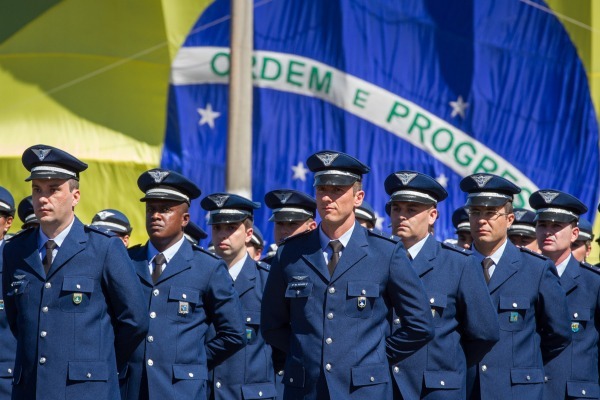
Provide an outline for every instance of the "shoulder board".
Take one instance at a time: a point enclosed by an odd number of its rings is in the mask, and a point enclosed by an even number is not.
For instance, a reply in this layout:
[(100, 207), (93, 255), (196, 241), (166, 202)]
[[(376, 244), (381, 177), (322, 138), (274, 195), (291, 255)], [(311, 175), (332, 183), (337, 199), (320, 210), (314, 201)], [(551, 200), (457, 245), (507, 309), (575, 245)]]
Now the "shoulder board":
[(543, 260), (549, 260), (549, 258), (539, 253), (533, 251), (525, 247), (519, 247), (520, 251), (531, 255), (539, 258)]
[(94, 232), (102, 234), (105, 236), (109, 237), (113, 237), (117, 235), (116, 234), (110, 231), (103, 229), (99, 228), (96, 226), (88, 225), (84, 225), (84, 228), (86, 232)]
[(303, 237), (306, 235), (307, 235), (312, 232), (311, 230), (307, 230), (307, 231), (290, 236), (282, 240), (278, 245), (280, 246), (287, 242), (295, 239), (299, 237)]
[(21, 230), (17, 232), (9, 237), (4, 237), (5, 242), (8, 242), (28, 232), (31, 232), (32, 228), (31, 226), (30, 228)]
[(142, 244), (137, 244), (132, 246), (131, 246), (126, 249), (129, 251), (134, 251), (142, 247)]
[(192, 245), (193, 250), (196, 251), (201, 252), (214, 258), (218, 260), (222, 259), (221, 258), (215, 254), (203, 248), (196, 245)]
[(400, 238), (394, 235), (388, 235), (370, 230), (367, 229), (368, 234), (371, 236), (379, 238), (384, 239), (393, 243), (396, 244), (400, 241)]
[(594, 272), (598, 274), (600, 274), (600, 267), (597, 265), (593, 265), (588, 263), (584, 261), (585, 262), (580, 262), (580, 266), (583, 268), (587, 269)]
[(463, 248), (451, 243), (448, 243), (442, 242), (441, 245), (443, 248), (455, 251), (466, 256), (474, 254), (472, 250)]
[(268, 264), (262, 261), (257, 261), (256, 263), (258, 267), (267, 271), (270, 271), (271, 266)]

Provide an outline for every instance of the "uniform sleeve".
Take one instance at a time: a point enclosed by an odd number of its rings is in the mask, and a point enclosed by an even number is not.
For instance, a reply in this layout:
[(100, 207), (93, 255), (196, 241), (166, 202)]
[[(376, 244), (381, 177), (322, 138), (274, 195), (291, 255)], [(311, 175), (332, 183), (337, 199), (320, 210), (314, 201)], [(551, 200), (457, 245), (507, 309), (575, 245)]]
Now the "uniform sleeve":
[(8, 293), (14, 288), (11, 287), (13, 272), (10, 265), (7, 261), (9, 252), (7, 250), (9, 246), (5, 245), (0, 247), (2, 251), (0, 254), (0, 266), (2, 266), (2, 288), (6, 314), (8, 323), (13, 335), (17, 336), (16, 312), (16, 308), (13, 295)]
[(285, 297), (285, 293), (287, 286), (283, 273), (280, 261), (280, 251), (273, 260), (265, 288), (261, 306), (261, 331), (265, 341), (275, 349), (277, 349), (284, 353), (289, 353), (291, 331), (290, 322), (289, 303)]
[(555, 357), (569, 345), (571, 341), (570, 320), (567, 306), (566, 295), (555, 272), (555, 268), (550, 261), (546, 261), (543, 270), (539, 285), (539, 295), (536, 313), (537, 319), (537, 327), (541, 340), (541, 345), (542, 355), (545, 363)]
[(210, 277), (204, 300), (206, 313), (215, 330), (215, 336), (205, 344), (207, 355), (208, 368), (212, 369), (215, 365), (219, 364), (228, 357), (244, 347), (246, 343), (245, 336), (245, 324), (243, 318), (242, 308), (239, 297), (234, 288), (232, 280), (227, 270), (225, 263), (220, 261)]
[(112, 315), (115, 335), (115, 350), (119, 371), (125, 364), (134, 350), (144, 338), (149, 328), (149, 322), (146, 304), (141, 286), (131, 261), (120, 239), (116, 238), (110, 238), (104, 267), (103, 286)]
[[(487, 285), (483, 276), (482, 269), (473, 256), (464, 257), (461, 261), (465, 263), (460, 279), (458, 290), (457, 314), (462, 340), (469, 342), (475, 341), (480, 342), (488, 342), (490, 347), (499, 340), (499, 326), (497, 312), (492, 302)], [(482, 344), (478, 342), (478, 347)]]
[(433, 338), (434, 334), (433, 320), (425, 291), (421, 281), (405, 254), (404, 246), (399, 242), (395, 249), (390, 262), (390, 277), (386, 291), (395, 311), (401, 322), (401, 327), (386, 339), (386, 352), (391, 363), (396, 363), (412, 354)]

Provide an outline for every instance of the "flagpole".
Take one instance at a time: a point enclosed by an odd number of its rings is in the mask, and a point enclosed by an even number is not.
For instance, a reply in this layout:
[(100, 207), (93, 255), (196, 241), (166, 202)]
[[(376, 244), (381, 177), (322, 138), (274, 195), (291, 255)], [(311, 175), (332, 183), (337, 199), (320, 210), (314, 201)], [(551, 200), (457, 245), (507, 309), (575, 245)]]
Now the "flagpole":
[(237, 194), (251, 199), (252, 193), (252, 125), (253, 93), (252, 70), (253, 36), (253, 25), (254, 21), (253, 8), (253, 0), (231, 0), (231, 10), (232, 14), (231, 27), (230, 69), (228, 117), (228, 132), (226, 186), (228, 192)]

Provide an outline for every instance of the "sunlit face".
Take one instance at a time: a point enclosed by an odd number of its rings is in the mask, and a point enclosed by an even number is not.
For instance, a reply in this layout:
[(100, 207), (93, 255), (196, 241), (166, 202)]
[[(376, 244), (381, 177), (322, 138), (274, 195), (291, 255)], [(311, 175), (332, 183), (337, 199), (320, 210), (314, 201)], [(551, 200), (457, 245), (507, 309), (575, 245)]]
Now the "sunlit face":
[(275, 243), (280, 243), (284, 239), (288, 237), (308, 231), (316, 228), (316, 222), (311, 218), (304, 221), (276, 221), (274, 225), (274, 237)]
[(152, 243), (161, 251), (160, 247), (167, 248), (182, 238), (184, 228), (189, 222), (188, 206), (184, 203), (166, 200), (148, 200), (146, 203), (146, 229)]
[(2, 240), (4, 236), (8, 231), (12, 225), (13, 217), (5, 214), (0, 213), (0, 240)]
[(360, 190), (354, 191), (353, 185), (345, 186), (321, 185), (316, 187), (316, 197), (317, 209), (324, 224), (338, 225), (342, 225), (350, 219), (354, 220), (354, 208), (361, 205), (364, 197), (364, 191)]
[(393, 233), (401, 238), (403, 242), (408, 240), (413, 244), (421, 240), (429, 234), (429, 229), (434, 223), (437, 217), (437, 209), (430, 205), (412, 202), (392, 202), (390, 209), (390, 214)]
[(538, 245), (543, 254), (556, 261), (560, 255), (571, 251), (571, 244), (576, 241), (579, 234), (579, 228), (568, 222), (548, 221), (538, 221), (536, 227), (536, 234)]
[(69, 180), (61, 179), (34, 179), (32, 182), (32, 201), (35, 215), (42, 226), (59, 226), (69, 224), (74, 217), (74, 208), (78, 203), (80, 199), (80, 190), (74, 188), (71, 190), (69, 186)]
[(246, 228), (243, 222), (236, 222), (234, 223), (226, 223), (214, 224), (211, 226), (212, 234), (212, 239), (215, 249), (215, 253), (224, 259), (229, 263), (229, 262), (238, 258), (244, 254), (247, 250), (246, 244), (250, 242), (252, 236), (253, 230), (252, 228)]
[(503, 242), (507, 236), (507, 231), (514, 221), (514, 214), (510, 213), (506, 213), (505, 206), (488, 207), (484, 206), (471, 206), (468, 211), (471, 234), (477, 248), (480, 242), (482, 247), (488, 247)]
[(585, 261), (591, 252), (591, 243), (590, 245), (585, 241), (578, 240), (571, 244), (571, 250), (573, 257), (577, 259), (580, 262)]

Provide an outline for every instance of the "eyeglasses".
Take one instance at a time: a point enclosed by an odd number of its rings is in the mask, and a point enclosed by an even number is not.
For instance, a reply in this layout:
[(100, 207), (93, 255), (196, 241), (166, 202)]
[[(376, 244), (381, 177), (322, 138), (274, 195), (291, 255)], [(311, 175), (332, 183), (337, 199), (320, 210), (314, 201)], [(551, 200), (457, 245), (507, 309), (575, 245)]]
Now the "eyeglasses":
[(501, 216), (505, 216), (511, 214), (509, 213), (503, 213), (498, 211), (484, 210), (486, 211), (474, 210), (471, 210), (467, 211), (468, 215), (476, 219), (492, 220), (492, 221), (496, 220)]

